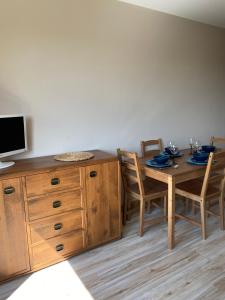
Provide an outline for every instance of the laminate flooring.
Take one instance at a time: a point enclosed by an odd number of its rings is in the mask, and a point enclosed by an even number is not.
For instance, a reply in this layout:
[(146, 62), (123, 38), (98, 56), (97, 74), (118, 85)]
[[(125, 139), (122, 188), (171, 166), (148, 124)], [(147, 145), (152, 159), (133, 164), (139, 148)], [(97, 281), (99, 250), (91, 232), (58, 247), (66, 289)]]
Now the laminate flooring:
[(138, 223), (138, 217), (133, 217), (125, 227), (122, 239), (97, 248), (35, 273), (15, 279), (0, 286), (0, 299), (20, 300), (35, 299), (43, 300), (58, 299), (62, 300), (73, 299), (80, 300), (93, 299), (98, 300), (102, 299), (129, 300), (188, 300), (200, 299), (209, 300), (225, 300), (225, 232), (219, 230), (219, 221), (213, 217), (208, 218), (207, 225), (208, 238), (205, 242), (201, 238), (200, 229), (184, 221), (176, 221), (176, 248), (171, 251), (167, 249), (167, 227), (166, 223), (156, 225), (148, 229), (142, 238), (137, 235)]

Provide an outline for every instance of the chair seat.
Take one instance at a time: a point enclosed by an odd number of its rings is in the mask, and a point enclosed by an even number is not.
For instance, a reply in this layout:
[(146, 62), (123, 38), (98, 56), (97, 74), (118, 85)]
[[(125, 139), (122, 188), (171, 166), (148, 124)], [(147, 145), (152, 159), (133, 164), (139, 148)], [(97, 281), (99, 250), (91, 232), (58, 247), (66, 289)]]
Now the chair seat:
[[(166, 195), (168, 191), (168, 187), (167, 184), (164, 183), (157, 180), (152, 179), (147, 177), (143, 182), (145, 194), (145, 196), (149, 196), (159, 194)], [(135, 194), (139, 195), (139, 190), (137, 182), (130, 187), (131, 192), (135, 193)]]
[[(200, 197), (203, 183), (203, 180), (201, 179), (195, 179), (187, 181), (176, 185), (176, 193), (182, 195), (183, 195), (183, 192)], [(221, 192), (220, 191), (219, 188), (215, 187), (213, 184), (209, 183), (208, 186), (207, 191), (207, 195), (205, 196), (209, 197), (217, 194)]]

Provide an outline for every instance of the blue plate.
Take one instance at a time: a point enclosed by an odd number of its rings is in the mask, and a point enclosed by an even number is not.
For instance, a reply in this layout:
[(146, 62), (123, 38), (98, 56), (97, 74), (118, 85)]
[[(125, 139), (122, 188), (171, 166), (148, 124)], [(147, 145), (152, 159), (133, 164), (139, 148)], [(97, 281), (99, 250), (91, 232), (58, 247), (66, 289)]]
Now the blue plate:
[(170, 161), (165, 162), (167, 163), (160, 164), (156, 162), (156, 161), (152, 159), (153, 160), (147, 160), (146, 163), (147, 166), (157, 168), (167, 168), (172, 166), (172, 162)]
[(203, 166), (207, 165), (208, 161), (209, 160), (207, 160), (203, 162), (196, 161), (193, 157), (191, 157), (187, 159), (187, 162), (190, 164), (199, 166)]
[(182, 157), (183, 155), (184, 154), (179, 151), (175, 154), (174, 155), (170, 154), (167, 154), (169, 153), (165, 151), (161, 153), (164, 155), (173, 156), (175, 158)]

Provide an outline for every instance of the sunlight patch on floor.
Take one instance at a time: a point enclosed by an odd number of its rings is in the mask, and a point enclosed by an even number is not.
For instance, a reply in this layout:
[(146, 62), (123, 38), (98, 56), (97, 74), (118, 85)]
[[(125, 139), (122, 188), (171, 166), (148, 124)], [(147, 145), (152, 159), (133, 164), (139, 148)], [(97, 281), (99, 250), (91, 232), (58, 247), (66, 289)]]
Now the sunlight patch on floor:
[(33, 274), (7, 299), (10, 300), (45, 300), (49, 299), (60, 300), (74, 299), (81, 300), (93, 300), (93, 298), (90, 294), (77, 275), (73, 269), (67, 261), (66, 261), (50, 267), (37, 272)]

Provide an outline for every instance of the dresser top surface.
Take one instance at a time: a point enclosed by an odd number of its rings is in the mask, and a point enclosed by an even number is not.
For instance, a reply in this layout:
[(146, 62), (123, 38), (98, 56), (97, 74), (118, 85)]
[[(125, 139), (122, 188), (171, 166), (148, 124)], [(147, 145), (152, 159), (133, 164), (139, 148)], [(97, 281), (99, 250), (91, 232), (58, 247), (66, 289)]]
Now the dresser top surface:
[(29, 174), (30, 173), (34, 173), (50, 169), (75, 166), (76, 167), (83, 167), (97, 164), (107, 162), (114, 161), (118, 160), (116, 156), (106, 152), (99, 150), (88, 150), (88, 152), (92, 152), (94, 155), (94, 157), (90, 159), (84, 161), (72, 162), (58, 161), (53, 158), (56, 155), (38, 157), (18, 160), (15, 160), (15, 165), (11, 167), (0, 170), (0, 178), (2, 178), (18, 174), (20, 176)]

